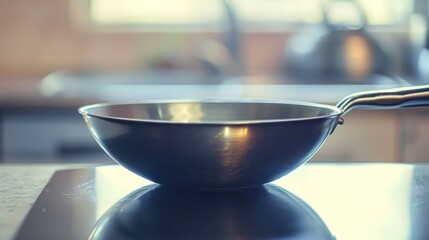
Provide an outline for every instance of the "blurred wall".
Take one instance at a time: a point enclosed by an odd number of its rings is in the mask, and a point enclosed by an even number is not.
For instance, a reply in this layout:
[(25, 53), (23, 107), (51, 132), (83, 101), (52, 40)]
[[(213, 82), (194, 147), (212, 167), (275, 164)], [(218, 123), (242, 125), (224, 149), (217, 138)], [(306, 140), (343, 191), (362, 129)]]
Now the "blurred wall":
[[(74, 5), (68, 0), (18, 0), (10, 1), (2, 0), (0, 4), (0, 81), (24, 79), (39, 79), (52, 71), (61, 70), (107, 70), (112, 71), (133, 69), (147, 67), (148, 63), (167, 54), (173, 55), (182, 61), (188, 60), (192, 66), (192, 55), (195, 50), (195, 46), (205, 38), (220, 38), (218, 33), (175, 32), (164, 33), (129, 31), (118, 32), (97, 30), (76, 23), (76, 15), (72, 15)], [(287, 33), (280, 31), (272, 32), (245, 32), (242, 43), (244, 67), (247, 74), (269, 74), (277, 71), (279, 67), (279, 60), (282, 54), (281, 50), (287, 38)], [(83, 20), (87, 17), (85, 12), (81, 12), (80, 15)], [(396, 69), (400, 69), (400, 62), (396, 62)], [(396, 37), (401, 35), (397, 33), (393, 33)]]

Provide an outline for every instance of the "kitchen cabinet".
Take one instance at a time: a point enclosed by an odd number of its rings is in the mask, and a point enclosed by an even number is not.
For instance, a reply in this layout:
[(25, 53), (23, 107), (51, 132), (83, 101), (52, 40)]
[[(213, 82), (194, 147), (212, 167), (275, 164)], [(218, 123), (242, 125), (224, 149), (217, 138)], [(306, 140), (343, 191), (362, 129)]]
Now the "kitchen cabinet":
[(408, 114), (405, 115), (403, 119), (404, 123), (403, 133), (402, 137), (403, 143), (403, 159), (408, 162), (427, 162), (429, 154), (429, 109), (425, 109), (416, 109), (413, 111), (407, 111)]
[(102, 151), (90, 135), (82, 118), (77, 112), (76, 107), (28, 107), (0, 108), (0, 162), (12, 163), (29, 162), (38, 163), (42, 162), (49, 163), (61, 161), (70, 163), (77, 162), (112, 162)]
[(345, 116), (345, 122), (343, 126), (339, 126), (336, 130), (328, 139), (320, 151), (315, 155), (311, 161), (372, 162), (427, 162), (429, 153), (429, 108), (411, 108), (409, 109), (376, 111), (366, 110), (357, 110), (350, 113)]
[(344, 125), (338, 126), (335, 131), (327, 140), (320, 151), (313, 157), (313, 161), (369, 162), (399, 162), (401, 154), (402, 114), (398, 110), (388, 111), (379, 111), (355, 110), (344, 116)]

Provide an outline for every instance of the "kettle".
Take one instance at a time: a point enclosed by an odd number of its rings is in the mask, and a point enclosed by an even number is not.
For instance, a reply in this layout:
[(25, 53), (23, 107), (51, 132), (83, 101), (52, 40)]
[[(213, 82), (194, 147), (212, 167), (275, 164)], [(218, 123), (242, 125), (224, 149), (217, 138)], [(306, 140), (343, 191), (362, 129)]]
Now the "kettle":
[(287, 41), (283, 51), (282, 68), (282, 73), (286, 78), (290, 78), (301, 83), (326, 83), (330, 84), (349, 83), (368, 83), (373, 75), (388, 75), (389, 71), (389, 59), (387, 53), (373, 36), (366, 31), (367, 19), (365, 14), (361, 7), (357, 3), (352, 1), (342, 2), (341, 8), (345, 3), (354, 9), (358, 18), (358, 24), (353, 24), (335, 23), (331, 20), (330, 15), (332, 9), (340, 1), (332, 1), (323, 5), (322, 10), (323, 21), (319, 25), (293, 35)]

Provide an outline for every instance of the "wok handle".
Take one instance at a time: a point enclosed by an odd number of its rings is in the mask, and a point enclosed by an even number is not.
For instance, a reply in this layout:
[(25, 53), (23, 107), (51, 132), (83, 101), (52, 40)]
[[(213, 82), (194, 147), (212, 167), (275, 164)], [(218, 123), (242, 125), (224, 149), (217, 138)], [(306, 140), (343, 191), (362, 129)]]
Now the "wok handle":
[(335, 106), (340, 109), (342, 113), (340, 114), (343, 116), (351, 110), (356, 108), (367, 109), (383, 109), (402, 108), (406, 107), (429, 106), (429, 85), (424, 85), (418, 86), (396, 88), (385, 90), (381, 90), (369, 91), (352, 94), (346, 97)]

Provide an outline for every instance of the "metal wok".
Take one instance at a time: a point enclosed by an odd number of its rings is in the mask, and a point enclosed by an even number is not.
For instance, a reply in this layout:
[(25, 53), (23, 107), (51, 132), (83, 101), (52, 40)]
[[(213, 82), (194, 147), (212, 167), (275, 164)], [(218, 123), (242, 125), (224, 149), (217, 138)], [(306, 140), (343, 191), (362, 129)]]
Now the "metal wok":
[(272, 181), (290, 172), (310, 159), (339, 124), (343, 123), (343, 116), (353, 108), (375, 109), (382, 108), (397, 108), (429, 105), (429, 85), (359, 93), (348, 96), (338, 103), (336, 107), (311, 103), (287, 101), (276, 102), (254, 101), (165, 101), (125, 104), (98, 104), (81, 107), (79, 111), (82, 115), (92, 135), (109, 156), (129, 170), (156, 183), (187, 188), (218, 189), (248, 187)]

